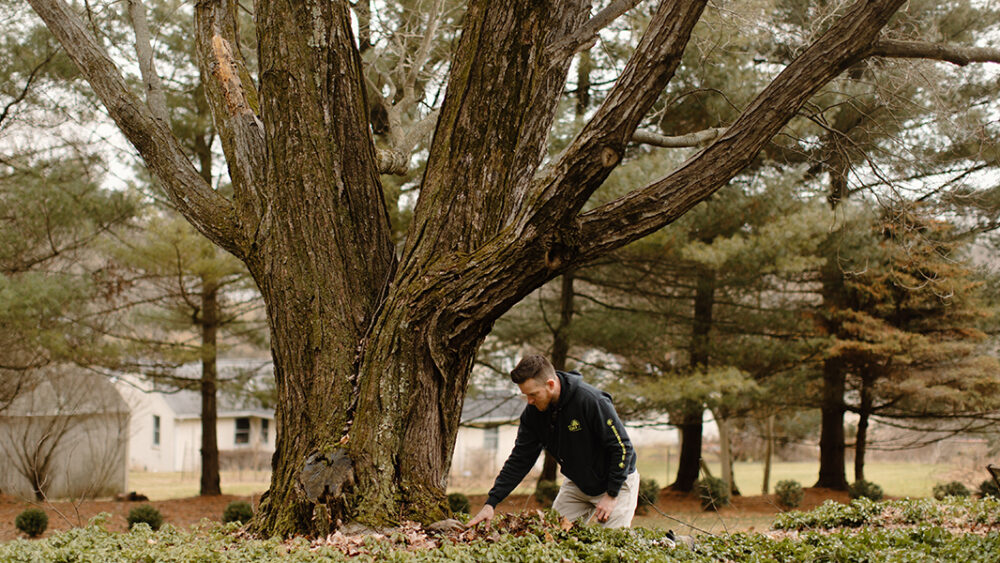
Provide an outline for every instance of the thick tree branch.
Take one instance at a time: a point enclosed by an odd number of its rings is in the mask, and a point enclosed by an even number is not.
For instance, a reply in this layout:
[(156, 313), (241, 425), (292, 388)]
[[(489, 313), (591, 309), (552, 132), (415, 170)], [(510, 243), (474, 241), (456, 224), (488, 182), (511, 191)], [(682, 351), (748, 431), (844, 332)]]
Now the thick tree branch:
[(523, 207), (535, 213), (523, 215), (522, 220), (534, 222), (541, 230), (575, 216), (593, 193), (619, 163), (626, 145), (632, 138), (637, 127), (671, 79), (680, 61), (693, 29), (706, 5), (705, 0), (674, 2), (663, 0), (657, 8), (647, 30), (618, 80), (595, 114), (554, 165), (536, 180), (535, 203)]
[(667, 225), (723, 185), (750, 163), (761, 149), (798, 111), (817, 90), (867, 54), (882, 28), (903, 0), (858, 1), (822, 36), (786, 68), (747, 108), (725, 134), (666, 178), (580, 216), (580, 259), (584, 260), (628, 243)]
[(142, 0), (126, 0), (128, 16), (132, 24), (135, 35), (136, 52), (138, 56), (140, 71), (146, 91), (147, 104), (155, 117), (169, 124), (166, 99), (163, 87), (155, 67), (154, 53), (151, 44), (151, 37), (147, 19), (146, 10)]
[(642, 0), (616, 0), (590, 19), (582, 26), (571, 34), (552, 44), (550, 48), (554, 60), (565, 59), (586, 48), (597, 38), (599, 32), (619, 17), (636, 6)]
[(171, 132), (168, 125), (155, 118), (146, 105), (129, 90), (121, 73), (107, 54), (85, 29), (81, 20), (62, 0), (28, 0), (31, 5), (76, 64), (123, 133), (138, 151), (151, 171), (163, 184), (173, 204), (197, 229), (226, 250), (239, 257), (244, 255), (244, 246), (232, 205), (222, 196), (211, 189), (185, 155), (180, 144)]
[(267, 206), (265, 194), (262, 190), (266, 153), (262, 123), (258, 117), (259, 107), (256, 88), (248, 71), (240, 49), (238, 26), (238, 4), (232, 0), (201, 0), (195, 6), (195, 26), (198, 65), (215, 126), (219, 134), (234, 189), (234, 202), (242, 221), (260, 237), (259, 226)]
[(920, 58), (944, 61), (960, 66), (964, 66), (973, 63), (1000, 63), (1000, 48), (978, 47), (967, 47), (937, 43), (884, 39), (876, 42), (870, 51), (868, 56), (873, 56), (897, 58)]
[(705, 144), (714, 140), (723, 134), (727, 130), (724, 128), (711, 128), (684, 135), (676, 136), (667, 136), (648, 131), (637, 130), (632, 137), (632, 142), (666, 148), (676, 148), (695, 147)]

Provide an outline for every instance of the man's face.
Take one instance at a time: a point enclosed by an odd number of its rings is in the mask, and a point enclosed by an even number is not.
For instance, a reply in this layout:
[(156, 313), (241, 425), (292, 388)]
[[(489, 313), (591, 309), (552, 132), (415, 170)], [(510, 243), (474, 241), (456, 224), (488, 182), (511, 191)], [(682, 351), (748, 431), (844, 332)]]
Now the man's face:
[(531, 378), (522, 383), (518, 384), (521, 391), (525, 397), (528, 403), (540, 411), (545, 411), (553, 401), (555, 386), (555, 380), (551, 379), (542, 382), (534, 378)]

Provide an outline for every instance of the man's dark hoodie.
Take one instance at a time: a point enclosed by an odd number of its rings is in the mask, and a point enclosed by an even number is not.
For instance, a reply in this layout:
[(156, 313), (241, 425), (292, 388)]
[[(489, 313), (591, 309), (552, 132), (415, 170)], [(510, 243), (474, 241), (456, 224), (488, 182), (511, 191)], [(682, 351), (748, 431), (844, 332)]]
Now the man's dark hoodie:
[(534, 465), (543, 447), (557, 459), (561, 467), (561, 473), (588, 495), (597, 496), (606, 492), (611, 496), (617, 496), (627, 476), (635, 470), (636, 457), (630, 440), (612, 404), (610, 395), (583, 382), (580, 374), (573, 372), (557, 372), (561, 388), (557, 404), (551, 406), (544, 412), (529, 404), (522, 413), (515, 445), (494, 483), (486, 503), (494, 507), (515, 489)]

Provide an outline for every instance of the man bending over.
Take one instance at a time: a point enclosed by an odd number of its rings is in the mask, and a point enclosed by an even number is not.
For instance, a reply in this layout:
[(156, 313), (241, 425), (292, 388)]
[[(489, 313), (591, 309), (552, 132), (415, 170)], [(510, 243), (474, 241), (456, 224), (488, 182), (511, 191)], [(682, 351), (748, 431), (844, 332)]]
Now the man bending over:
[(469, 528), (483, 521), (491, 522), (496, 506), (518, 485), (535, 464), (543, 448), (557, 459), (565, 479), (552, 506), (562, 516), (573, 521), (580, 518), (593, 519), (605, 527), (630, 527), (637, 503), (639, 484), (635, 453), (626, 431), (613, 406), (610, 395), (584, 383), (578, 373), (557, 372), (545, 357), (537, 355), (523, 357), (511, 373), (511, 380), (518, 385), (528, 403), (522, 414), (514, 447), (496, 479), (484, 506), (468, 524)]

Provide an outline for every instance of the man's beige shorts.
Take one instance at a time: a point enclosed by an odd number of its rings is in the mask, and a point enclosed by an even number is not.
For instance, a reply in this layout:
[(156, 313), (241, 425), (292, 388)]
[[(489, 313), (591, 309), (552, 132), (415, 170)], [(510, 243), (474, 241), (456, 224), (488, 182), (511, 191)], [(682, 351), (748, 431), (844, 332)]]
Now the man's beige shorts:
[[(562, 516), (571, 521), (575, 521), (581, 518), (585, 520), (590, 518), (603, 494), (596, 496), (591, 496), (584, 493), (571, 481), (566, 479), (560, 488), (559, 492), (553, 504), (553, 508)], [(598, 524), (606, 528), (630, 527), (637, 504), (640, 478), (638, 471), (634, 471), (626, 479), (617, 497), (618, 501), (607, 522), (600, 523), (595, 520), (591, 523)]]

